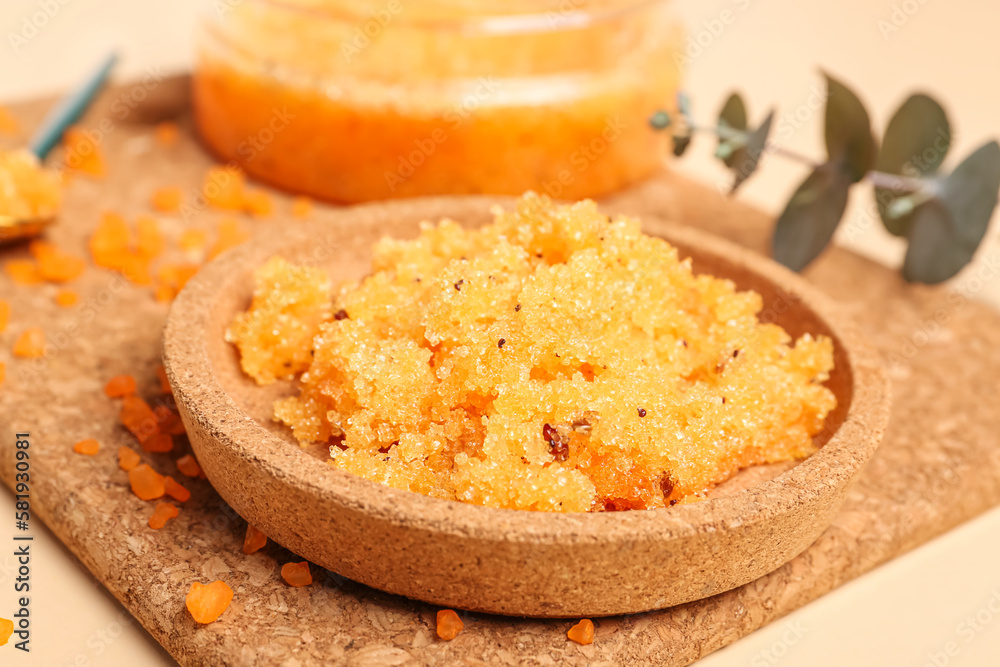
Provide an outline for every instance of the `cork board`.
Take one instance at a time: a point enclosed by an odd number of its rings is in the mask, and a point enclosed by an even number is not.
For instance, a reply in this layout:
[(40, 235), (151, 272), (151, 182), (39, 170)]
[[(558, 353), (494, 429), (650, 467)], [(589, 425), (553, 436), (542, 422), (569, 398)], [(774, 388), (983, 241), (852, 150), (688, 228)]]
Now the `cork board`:
[[(895, 400), (888, 435), (832, 526), (812, 547), (782, 568), (750, 584), (712, 598), (658, 612), (598, 620), (595, 644), (583, 647), (565, 640), (569, 621), (541, 621), (463, 614), (466, 629), (454, 642), (439, 642), (433, 633), (435, 608), (366, 588), (331, 573), (317, 572), (314, 586), (293, 590), (280, 581), (279, 568), (293, 556), (275, 544), (249, 557), (240, 551), (246, 524), (218, 498), (207, 482), (186, 480), (194, 496), (164, 531), (145, 526), (153, 507), (132, 495), (114, 454), (119, 445), (136, 443), (117, 423), (117, 403), (102, 396), (103, 382), (120, 372), (135, 374), (143, 397), (156, 396), (161, 330), (168, 307), (153, 300), (151, 289), (132, 286), (115, 274), (90, 267), (71, 287), (81, 295), (79, 305), (66, 309), (54, 304), (55, 286), (17, 286), (0, 273), (0, 296), (11, 303), (11, 322), (0, 338), (0, 361), (7, 362), (7, 378), (0, 390), (0, 478), (13, 484), (14, 432), (32, 433), (33, 510), (183, 666), (251, 665), (584, 664), (685, 665), (773, 621), (842, 584), (1000, 503), (999, 411), (1000, 315), (967, 297), (976, 291), (975, 275), (958, 284), (958, 291), (904, 285), (895, 273), (849, 252), (834, 248), (809, 270), (807, 277), (850, 308), (889, 362)], [(102, 210), (115, 209), (131, 221), (148, 210), (151, 191), (163, 185), (181, 186), (190, 202), (212, 160), (193, 140), (184, 79), (162, 82), (132, 109), (133, 88), (107, 90), (83, 124), (99, 129), (109, 173), (103, 181), (75, 178), (68, 185), (64, 216), (48, 237), (62, 248), (83, 256), (87, 238)], [(767, 216), (667, 171), (644, 184), (606, 201), (609, 210), (666, 218), (706, 229), (755, 249), (764, 249), (771, 223)], [(237, 593), (233, 604), (218, 623), (198, 628), (184, 609), (183, 599), (192, 580), (226, 579)], [(182, 260), (175, 242), (184, 229), (205, 228), (211, 239), (221, 214), (193, 205), (178, 215), (160, 216), (162, 230), (171, 241), (166, 260)], [(28, 326), (42, 326), (50, 344), (49, 355), (38, 361), (14, 360), (9, 352), (18, 334)], [(182, 127), (180, 142), (169, 148), (157, 145), (151, 137), (152, 122), (173, 117)], [(37, 125), (49, 104), (37, 101), (11, 109), (26, 131)], [(275, 194), (278, 214), (268, 220), (243, 219), (245, 229), (286, 223), (289, 199)], [(72, 453), (72, 444), (88, 436), (99, 439), (104, 447), (93, 459)], [(188, 447), (183, 441), (173, 455), (143, 455), (165, 474), (176, 474), (171, 460)], [(25, 246), (0, 249), (0, 262), (28, 255)], [(337, 215), (334, 208), (315, 206), (314, 220)]]

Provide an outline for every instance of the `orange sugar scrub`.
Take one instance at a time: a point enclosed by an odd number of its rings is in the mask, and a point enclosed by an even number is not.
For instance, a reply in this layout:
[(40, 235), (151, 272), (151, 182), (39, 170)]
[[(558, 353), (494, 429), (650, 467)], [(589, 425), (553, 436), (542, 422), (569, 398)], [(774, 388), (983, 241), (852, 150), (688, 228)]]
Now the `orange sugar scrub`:
[(55, 217), (59, 212), (61, 201), (60, 181), (57, 175), (43, 168), (36, 157), (27, 151), (0, 151), (0, 240), (16, 237), (12, 226), (13, 220), (47, 220)]
[(333, 466), (394, 487), (443, 498), (502, 508), (572, 512), (657, 508), (700, 496), (744, 467), (806, 457), (817, 449), (812, 439), (837, 401), (823, 384), (833, 366), (832, 341), (805, 335), (794, 342), (780, 326), (758, 321), (763, 299), (753, 291), (739, 291), (731, 281), (693, 273), (690, 261), (664, 240), (643, 235), (638, 220), (600, 215), (593, 201), (558, 207), (542, 196), (526, 195), (514, 211), (497, 211), (493, 224), (472, 231), (447, 220), (424, 225), (416, 240), (383, 240), (376, 244), (371, 275), (332, 291), (323, 272), (273, 259), (259, 270), (251, 311), (238, 315), (228, 334), (240, 350), (242, 367), (262, 385), (302, 370), (299, 395), (275, 403), (275, 419), (289, 426), (300, 443), (328, 443)]
[(285, 3), (250, 0), (231, 7), (223, 20), (206, 22), (193, 84), (195, 119), (203, 140), (218, 157), (239, 164), (250, 176), (292, 191), (340, 203), (441, 193), (517, 193), (536, 188), (552, 196), (572, 199), (608, 193), (647, 176), (663, 164), (664, 140), (649, 128), (647, 119), (656, 109), (672, 106), (679, 79), (676, 57), (680, 32), (666, 0), (579, 0), (570, 4), (562, 0), (437, 0), (410, 6), (393, 0), (388, 6), (337, 0)]

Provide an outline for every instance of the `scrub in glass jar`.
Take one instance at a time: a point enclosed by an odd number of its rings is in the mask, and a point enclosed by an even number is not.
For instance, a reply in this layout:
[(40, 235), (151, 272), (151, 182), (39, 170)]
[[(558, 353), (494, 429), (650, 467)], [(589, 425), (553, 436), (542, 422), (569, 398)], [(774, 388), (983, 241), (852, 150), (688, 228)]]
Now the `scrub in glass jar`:
[(516, 194), (532, 189), (565, 200), (600, 196), (645, 178), (663, 164), (666, 137), (650, 128), (647, 120), (656, 109), (672, 108), (679, 81), (680, 30), (667, 0), (246, 0), (231, 5), (215, 3), (204, 21), (193, 85), (196, 120), (203, 141), (221, 159), (235, 162), (253, 177), (284, 189), (340, 203), (435, 194)]

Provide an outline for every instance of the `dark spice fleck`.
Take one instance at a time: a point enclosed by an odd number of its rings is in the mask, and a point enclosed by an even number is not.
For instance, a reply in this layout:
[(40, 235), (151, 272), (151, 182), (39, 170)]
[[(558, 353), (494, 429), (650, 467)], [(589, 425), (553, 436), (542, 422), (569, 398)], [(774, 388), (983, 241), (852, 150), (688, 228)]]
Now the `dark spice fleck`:
[(638, 416), (641, 418), (645, 417), (647, 413), (645, 409), (643, 408), (638, 408)]
[(733, 358), (737, 358), (740, 352), (739, 348), (733, 351)]
[(722, 403), (725, 404), (726, 402), (726, 398), (724, 395), (722, 398)]
[(543, 438), (549, 444), (550, 452), (557, 461), (564, 461), (568, 458), (569, 448), (568, 443), (558, 431), (557, 429), (550, 424), (547, 423), (543, 425)]
[(610, 512), (623, 511), (628, 511), (632, 509), (638, 509), (633, 507), (632, 503), (627, 499), (615, 498), (609, 498), (604, 500), (604, 511)]
[(669, 496), (672, 492), (674, 488), (674, 482), (669, 474), (665, 474), (661, 479), (660, 484), (661, 489), (663, 494), (665, 498)]
[(461, 285), (464, 284), (464, 279), (460, 279), (459, 281), (454, 284), (454, 288), (458, 291), (462, 290), (461, 289)]
[(671, 506), (671, 507), (677, 504), (680, 501), (677, 499), (671, 499), (669, 502), (669, 506)]
[(503, 348), (503, 347), (506, 342), (507, 341), (503, 338), (501, 338), (498, 342), (498, 348)]
[(334, 315), (334, 319), (340, 321), (338, 320), (343, 320), (349, 318), (348, 313), (343, 309), (339, 309)]
[(681, 339), (681, 342), (684, 348), (688, 348), (688, 343), (685, 339)]
[(514, 311), (516, 312), (520, 311), (521, 307), (521, 304), (516, 304)]

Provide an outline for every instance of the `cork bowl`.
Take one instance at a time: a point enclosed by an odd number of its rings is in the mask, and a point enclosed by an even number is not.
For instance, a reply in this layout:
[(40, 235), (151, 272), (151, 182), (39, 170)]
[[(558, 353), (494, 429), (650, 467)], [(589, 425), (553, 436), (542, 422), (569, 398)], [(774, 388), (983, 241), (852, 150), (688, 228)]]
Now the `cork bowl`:
[(378, 589), (443, 606), (508, 615), (547, 617), (602, 616), (658, 609), (714, 595), (749, 582), (781, 566), (809, 546), (829, 526), (849, 487), (879, 443), (888, 415), (887, 383), (878, 359), (838, 306), (797, 276), (766, 259), (711, 236), (658, 219), (643, 219), (645, 232), (664, 237), (693, 258), (695, 270), (733, 279), (740, 288), (757, 290), (764, 298), (763, 318), (778, 322), (796, 337), (808, 331), (834, 339), (836, 368), (828, 383), (840, 402), (819, 439), (823, 448), (802, 463), (753, 467), (716, 489), (709, 500), (653, 511), (563, 514), (494, 509), (438, 499), (386, 487), (325, 465), (326, 448), (300, 448), (283, 427), (272, 422), (271, 402), (296, 390), (291, 382), (260, 388), (241, 373), (236, 351), (224, 341), (224, 331), (237, 311), (248, 307), (254, 270), (274, 254), (324, 267), (336, 278), (358, 278), (370, 269), (370, 244), (383, 235), (404, 238), (416, 236), (419, 221), (448, 217), (471, 227), (489, 222), (491, 205), (511, 200), (455, 196), (369, 205), (336, 211), (327, 222), (280, 225), (206, 266), (186, 287), (172, 307), (165, 332), (164, 363), (195, 453), (213, 486), (239, 514), (283, 546), (318, 565)]

